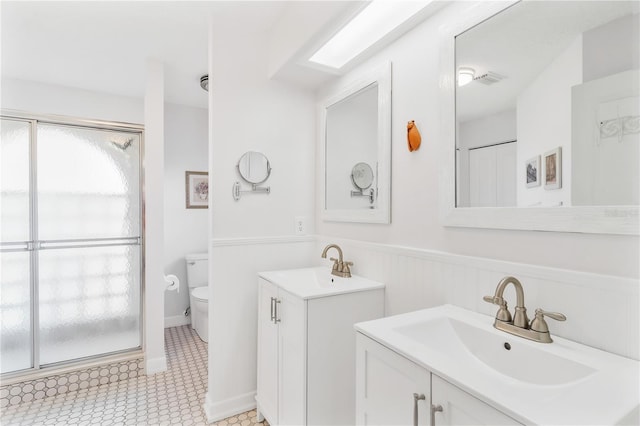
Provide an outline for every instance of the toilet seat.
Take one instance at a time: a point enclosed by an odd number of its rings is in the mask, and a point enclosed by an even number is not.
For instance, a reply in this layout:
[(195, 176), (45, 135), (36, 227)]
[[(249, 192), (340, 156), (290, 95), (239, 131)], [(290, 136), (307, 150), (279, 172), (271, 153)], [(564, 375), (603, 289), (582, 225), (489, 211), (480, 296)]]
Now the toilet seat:
[(199, 301), (208, 302), (208, 287), (198, 287), (194, 289), (193, 288), (192, 295), (195, 299)]

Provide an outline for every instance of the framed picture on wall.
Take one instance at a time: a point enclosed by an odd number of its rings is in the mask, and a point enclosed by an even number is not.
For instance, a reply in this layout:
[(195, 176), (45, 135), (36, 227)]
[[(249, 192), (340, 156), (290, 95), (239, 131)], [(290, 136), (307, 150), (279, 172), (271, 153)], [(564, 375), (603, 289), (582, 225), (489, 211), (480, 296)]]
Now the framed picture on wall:
[(530, 188), (531, 187), (536, 187), (541, 185), (540, 178), (540, 157), (539, 155), (529, 159), (526, 163), (526, 168), (525, 166), (526, 174), (526, 187)]
[(208, 176), (208, 172), (186, 171), (185, 174), (186, 208), (188, 209), (199, 208), (208, 208), (208, 188), (209, 190)]
[(544, 163), (545, 169), (544, 188), (548, 190), (560, 189), (562, 186), (562, 168), (561, 147), (556, 148), (556, 149), (549, 151), (544, 154)]

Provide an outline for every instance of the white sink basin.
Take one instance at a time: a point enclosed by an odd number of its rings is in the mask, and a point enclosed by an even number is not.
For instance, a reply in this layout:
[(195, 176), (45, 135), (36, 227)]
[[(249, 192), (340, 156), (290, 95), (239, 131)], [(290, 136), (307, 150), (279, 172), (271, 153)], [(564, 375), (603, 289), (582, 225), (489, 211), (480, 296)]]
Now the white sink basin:
[(384, 284), (354, 275), (349, 278), (345, 278), (332, 275), (330, 267), (312, 267), (308, 268), (263, 272), (257, 274), (262, 278), (276, 284), (287, 291), (303, 299), (309, 299), (331, 295), (348, 293), (373, 289), (374, 288), (384, 288)]
[(521, 339), (505, 334), (497, 334), (483, 329), (471, 324), (448, 317), (432, 319), (410, 325), (396, 328), (397, 332), (422, 344), (434, 345), (461, 358), (467, 357), (474, 358), (499, 373), (521, 381), (541, 385), (554, 385), (570, 383), (584, 378), (594, 373), (595, 369), (570, 359), (550, 353), (542, 348), (530, 345), (521, 344)]
[(494, 318), (449, 305), (438, 307), (356, 324), (357, 331), (391, 349), (524, 424), (613, 424), (635, 418), (640, 410), (640, 362), (592, 348), (555, 336), (553, 343), (547, 344), (530, 341), (493, 328)]

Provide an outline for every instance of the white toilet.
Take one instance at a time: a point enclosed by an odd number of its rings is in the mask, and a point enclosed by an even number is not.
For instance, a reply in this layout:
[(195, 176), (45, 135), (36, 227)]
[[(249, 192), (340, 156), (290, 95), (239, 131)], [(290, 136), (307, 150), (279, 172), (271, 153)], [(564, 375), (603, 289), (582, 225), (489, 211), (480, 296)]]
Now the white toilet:
[(190, 296), (191, 318), (192, 327), (204, 342), (208, 342), (208, 253), (198, 253), (196, 254), (189, 254), (185, 257), (187, 268), (187, 278)]

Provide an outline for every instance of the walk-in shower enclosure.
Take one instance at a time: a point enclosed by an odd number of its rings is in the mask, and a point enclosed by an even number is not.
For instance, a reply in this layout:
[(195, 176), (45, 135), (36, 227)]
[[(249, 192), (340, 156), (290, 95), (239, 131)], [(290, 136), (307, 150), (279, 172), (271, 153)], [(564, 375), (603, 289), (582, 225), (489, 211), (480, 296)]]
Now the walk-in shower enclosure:
[(143, 243), (141, 165), (143, 134), (141, 126), (48, 117), (35, 117), (3, 112), (0, 124), (0, 193), (0, 312), (1, 318), (0, 365), (3, 375), (27, 373), (44, 368), (140, 348), (142, 340), (142, 247)]

